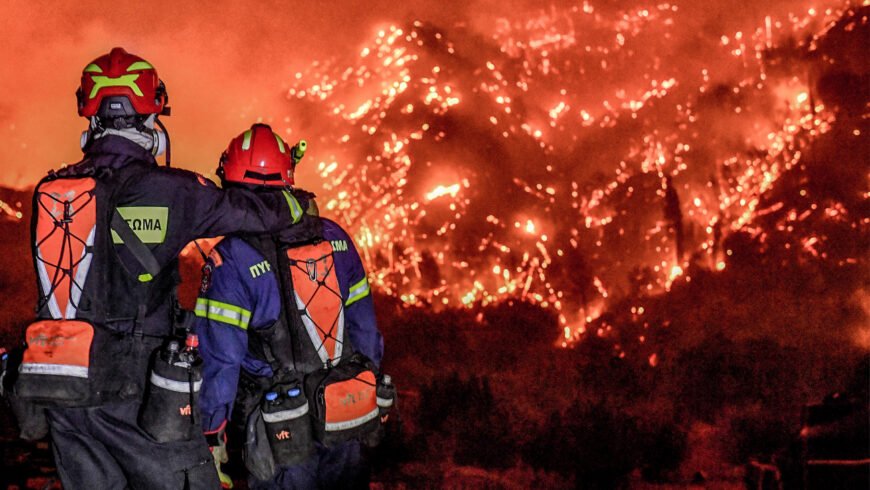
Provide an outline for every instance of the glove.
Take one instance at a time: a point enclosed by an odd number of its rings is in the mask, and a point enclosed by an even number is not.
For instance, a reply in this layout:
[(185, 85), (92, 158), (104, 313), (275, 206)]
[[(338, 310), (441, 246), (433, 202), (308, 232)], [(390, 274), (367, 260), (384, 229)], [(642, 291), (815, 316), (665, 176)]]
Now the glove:
[(221, 465), (228, 462), (228, 454), (226, 448), (226, 441), (227, 439), (225, 431), (226, 421), (217, 430), (204, 433), (209, 446), (209, 449), (212, 454), (215, 466), (221, 485), (221, 489), (233, 489), (233, 482), (230, 476), (222, 472)]

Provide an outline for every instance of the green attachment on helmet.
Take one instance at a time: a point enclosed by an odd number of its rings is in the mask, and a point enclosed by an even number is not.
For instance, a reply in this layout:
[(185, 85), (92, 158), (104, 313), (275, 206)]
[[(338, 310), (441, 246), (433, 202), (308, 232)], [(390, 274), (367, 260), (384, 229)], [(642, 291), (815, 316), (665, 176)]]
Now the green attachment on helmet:
[(307, 149), (307, 143), (305, 140), (301, 140), (291, 148), (291, 157), (293, 160), (294, 164), (298, 164), (304, 156)]

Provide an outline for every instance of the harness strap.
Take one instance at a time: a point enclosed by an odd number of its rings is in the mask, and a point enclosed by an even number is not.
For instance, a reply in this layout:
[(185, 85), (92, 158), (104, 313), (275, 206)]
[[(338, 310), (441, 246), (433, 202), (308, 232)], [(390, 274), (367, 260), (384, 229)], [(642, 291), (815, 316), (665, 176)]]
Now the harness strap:
[(293, 285), (291, 276), (289, 272), (289, 262), (284, 248), (274, 247), (277, 249), (276, 260), (278, 267), (277, 275), (280, 292), (282, 299), (282, 312), (285, 320), (284, 325), (289, 335), (290, 345), (290, 354), (291, 366), (286, 366), (294, 371), (298, 370), (296, 360), (299, 355), (299, 340), (295, 334), (299, 331), (297, 327), (297, 319), (293, 314), (295, 311), (294, 303), (290, 301), (293, 289)]
[(142, 266), (146, 270), (147, 274), (140, 275), (138, 279), (142, 282), (148, 282), (159, 273), (161, 269), (156, 259), (150, 250), (139, 238), (120, 214), (116, 208), (113, 213), (111, 223), (111, 227), (121, 238), (124, 244)]
[(284, 372), (294, 372), (298, 370), (297, 361), (299, 354), (299, 348), (292, 321), (290, 307), (293, 303), (288, 302), (288, 292), (292, 295), (292, 284), (289, 280), (289, 268), (284, 251), (271, 236), (262, 235), (254, 237), (246, 237), (245, 241), (261, 253), (274, 267), (281, 296), (282, 311), (281, 315), (274, 325), (265, 331), (254, 331), (255, 335), (250, 336), (251, 347), (257, 347), (258, 352), (271, 367), (275, 375)]

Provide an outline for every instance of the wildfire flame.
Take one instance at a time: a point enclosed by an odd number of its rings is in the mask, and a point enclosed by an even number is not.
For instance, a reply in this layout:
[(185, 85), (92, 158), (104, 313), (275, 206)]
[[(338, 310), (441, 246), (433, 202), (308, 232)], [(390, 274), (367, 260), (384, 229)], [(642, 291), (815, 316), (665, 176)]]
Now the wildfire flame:
[[(847, 8), (817, 9), (782, 19), (766, 15), (754, 31), (724, 34), (713, 41), (718, 51), (716, 70), (727, 68), (733, 83), (714, 82), (710, 68), (701, 68), (699, 76), (664, 62), (655, 52), (668, 50), (670, 33), (681, 19), (678, 6), (667, 3), (632, 10), (600, 12), (587, 1), (578, 7), (500, 19), (491, 35), (492, 46), (476, 49), (460, 37), (421, 22), (383, 27), (355, 59), (321, 61), (298, 73), (287, 94), (293, 111), (323, 107), (327, 122), (310, 131), (340, 138), (321, 137), (319, 155), (332, 155), (316, 165), (326, 191), (326, 209), (351, 228), (379, 289), (410, 304), (474, 306), (517, 296), (558, 311), (565, 346), (584, 335), (614, 291), (623, 290), (631, 269), (647, 270), (642, 288), (651, 294), (692, 278), (686, 273), (692, 266), (724, 271), (729, 252), (721, 246), (727, 235), (739, 231), (765, 234), (757, 219), (784, 206), (764, 199), (781, 177), (799, 166), (810, 141), (830, 130), (836, 116), (813, 97), (801, 68), (770, 70), (779, 39), (802, 34), (815, 44)], [(801, 247), (814, 257), (824, 252), (824, 237), (801, 237)], [(820, 211), (833, 220), (843, 215), (836, 203)], [(426, 190), (419, 188), (430, 177), (448, 182)], [(592, 145), (598, 138), (609, 143), (607, 148)], [(713, 143), (716, 137), (741, 141)], [(733, 127), (716, 127), (715, 118)], [(594, 147), (605, 155), (588, 156)], [(795, 214), (787, 223), (807, 218)], [(608, 326), (595, 332), (606, 336)]]

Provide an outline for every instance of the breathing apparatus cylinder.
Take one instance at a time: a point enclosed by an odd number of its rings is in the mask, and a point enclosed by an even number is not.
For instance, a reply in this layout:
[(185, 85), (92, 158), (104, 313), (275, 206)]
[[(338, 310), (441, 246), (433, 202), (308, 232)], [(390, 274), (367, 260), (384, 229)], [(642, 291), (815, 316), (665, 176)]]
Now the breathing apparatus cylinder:
[(190, 334), (187, 340), (185, 349), (181, 350), (178, 341), (172, 340), (156, 353), (149, 379), (148, 391), (139, 416), (139, 425), (160, 443), (190, 439), (201, 432), (198, 404), (198, 396), (202, 381), (202, 361), (197, 352), (198, 341), (197, 336)]
[(262, 409), (267, 435), (275, 463), (280, 466), (289, 466), (297, 464), (303, 461), (313, 454), (314, 449), (310, 419), (308, 415), (309, 410), (308, 401), (299, 385), (280, 385), (275, 389), (266, 393), (262, 405)]

